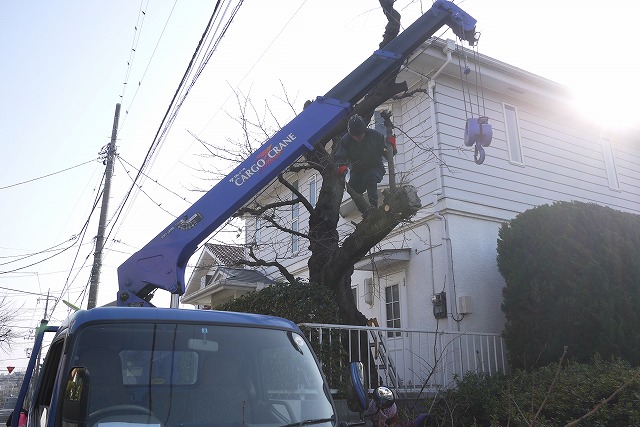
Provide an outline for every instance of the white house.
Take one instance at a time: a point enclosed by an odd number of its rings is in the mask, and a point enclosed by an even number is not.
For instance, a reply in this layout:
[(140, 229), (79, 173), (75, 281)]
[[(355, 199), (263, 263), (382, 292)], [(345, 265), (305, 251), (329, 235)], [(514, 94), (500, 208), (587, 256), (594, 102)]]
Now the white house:
[(271, 285), (275, 282), (258, 271), (234, 267), (236, 261), (244, 257), (244, 248), (240, 246), (215, 244), (205, 244), (197, 262), (197, 266), (192, 273), (186, 287), (185, 293), (180, 300), (184, 304), (192, 304), (198, 308), (209, 309), (213, 306), (232, 300), (248, 292), (258, 290), (265, 286)]
[[(504, 281), (497, 269), (496, 246), (500, 225), (526, 210), (549, 202), (574, 200), (597, 203), (616, 209), (640, 214), (640, 129), (605, 130), (581, 116), (571, 107), (568, 90), (559, 84), (491, 58), (462, 50), (449, 40), (431, 39), (411, 59), (397, 80), (406, 79), (410, 90), (421, 89), (413, 97), (390, 102), (383, 107), (392, 111), (398, 142), (396, 168), (397, 178), (417, 187), (423, 207), (410, 223), (397, 228), (376, 249), (358, 263), (351, 279), (359, 310), (369, 318), (377, 318), (381, 326), (426, 330), (501, 333), (504, 322), (501, 306)], [(306, 277), (307, 245), (299, 238), (268, 229), (255, 218), (246, 218), (246, 243), (257, 241), (259, 254), (268, 257), (270, 251), (277, 251), (279, 260), (296, 276)], [(487, 116), (493, 135), (483, 164), (475, 164), (473, 147), (463, 145), (467, 117)], [(314, 202), (321, 185), (319, 175), (298, 173), (286, 177)], [(346, 192), (340, 212), (343, 218), (339, 228), (342, 237), (351, 231), (360, 216)], [(290, 227), (304, 232), (309, 216), (303, 206), (289, 208)], [(276, 182), (260, 195), (259, 202), (291, 198), (291, 192)], [(280, 276), (275, 269), (263, 269), (266, 276), (276, 279)]]

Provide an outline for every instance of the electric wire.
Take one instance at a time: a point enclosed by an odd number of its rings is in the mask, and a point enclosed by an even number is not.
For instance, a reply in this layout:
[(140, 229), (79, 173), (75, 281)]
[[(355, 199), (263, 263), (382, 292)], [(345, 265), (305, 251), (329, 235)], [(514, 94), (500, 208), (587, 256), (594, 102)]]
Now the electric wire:
[[(92, 215), (95, 211), (102, 192), (101, 191), (96, 198), (93, 206), (90, 213), (81, 230), (80, 233), (76, 234), (72, 239), (69, 240), (73, 242), (66, 247), (58, 251), (52, 255), (39, 260), (36, 262), (13, 269), (14, 270), (2, 271), (1, 270), (0, 274), (5, 274), (14, 272), (19, 271), (32, 266), (40, 264), (62, 254), (63, 253), (75, 246), (78, 241), (81, 243), (78, 246), (78, 252), (82, 246), (82, 242), (85, 234), (88, 228)], [(73, 270), (75, 263), (75, 258), (71, 268), (69, 271), (69, 276)], [(70, 285), (67, 278), (67, 283), (65, 284), (65, 288)], [(62, 293), (60, 294), (64, 294), (64, 287)], [(104, 174), (103, 179), (104, 181)], [(76, 256), (77, 259), (77, 253)]]
[(52, 255), (33, 263), (13, 269), (13, 270), (0, 271), (0, 274), (6, 274), (11, 273), (25, 269), (42, 263), (58, 256), (75, 246), (75, 242), (70, 245), (65, 248), (64, 248)]
[(0, 290), (1, 289), (9, 291), (14, 292), (21, 294), (33, 295), (38, 296), (46, 296), (46, 294), (32, 292), (16, 289), (0, 286)]
[(98, 159), (92, 159), (90, 160), (70, 167), (51, 173), (41, 176), (24, 181), (5, 186), (1, 187), (0, 186), (0, 190), (2, 190), (29, 183), (59, 174), (76, 168), (93, 162)]
[[(231, 23), (244, 0), (240, 0), (232, 12), (232, 13), (225, 25), (222, 33), (217, 38), (215, 43), (211, 40), (207, 49), (202, 50), (200, 44), (192, 59), (190, 65), (176, 94), (180, 93), (179, 97), (180, 101), (176, 103), (177, 95), (172, 102), (172, 111), (169, 117), (166, 121), (164, 127), (150, 158), (149, 168), (155, 160), (155, 152), (161, 147), (165, 140), (165, 137), (169, 132), (184, 102), (207, 64), (211, 56), (216, 49), (222, 37)], [(197, 60), (201, 61), (188, 86), (183, 85), (187, 78), (187, 74), (190, 74), (195, 67)], [(210, 24), (200, 40), (202, 41), (206, 40), (211, 32), (211, 26)], [(217, 21), (223, 20), (229, 8), (228, 3), (221, 17)], [(220, 0), (215, 7), (219, 12)], [(214, 10), (216, 19), (220, 14)], [(202, 55), (206, 59), (197, 59)], [(211, 24), (216, 20), (212, 17)], [(218, 22), (218, 29), (220, 26), (220, 22)]]
[[(178, 0), (176, 0), (171, 10), (159, 37), (157, 41), (153, 51), (144, 71), (136, 87), (136, 90), (126, 109), (125, 107), (125, 114), (121, 123), (118, 129), (123, 129), (130, 110), (131, 110), (140, 89), (157, 51), (157, 50), (166, 30), (166, 29), (175, 9)], [(128, 84), (128, 73), (127, 78), (124, 84)], [(124, 96), (124, 87), (123, 92), (122, 96)], [(129, 68), (130, 66), (129, 62), (128, 64)]]
[[(136, 188), (146, 196), (153, 203), (159, 208), (163, 211), (168, 214), (175, 219), (175, 215), (163, 207), (162, 208), (162, 204), (157, 202), (144, 190), (143, 189), (141, 185), (135, 183), (134, 179), (129, 172), (124, 166), (122, 163), (122, 160), (119, 156), (117, 160), (121, 161), (121, 165), (122, 165), (127, 175), (131, 180), (134, 185), (136, 185)], [(147, 176), (146, 174), (145, 177)]]
[[(111, 223), (111, 227), (106, 237), (109, 238), (123, 211), (124, 207), (134, 188), (141, 190), (141, 184), (136, 183), (138, 182), (143, 174), (145, 167), (151, 163), (149, 161), (160, 142), (158, 138), (160, 129), (163, 129), (162, 124), (161, 124), (152, 144), (144, 160), (141, 168), (137, 170), (137, 175), (132, 181), (132, 185), (126, 193), (124, 198), (121, 202), (114, 216), (110, 222)], [(187, 69), (172, 101), (171, 105), (174, 105), (177, 94), (182, 90), (188, 74), (193, 66), (194, 59), (199, 54), (204, 38), (209, 32), (212, 23), (220, 4), (219, 0), (217, 5), (206, 29)], [(172, 106), (170, 106), (162, 122), (165, 123), (168, 114)], [(163, 210), (166, 210), (158, 204)], [(165, 125), (164, 130), (168, 127)], [(148, 198), (148, 194), (144, 193)], [(171, 214), (168, 210), (167, 213)]]
[(21, 261), (28, 258), (46, 253), (50, 252), (54, 252), (58, 247), (63, 245), (69, 241), (74, 239), (74, 236), (66, 241), (60, 243), (49, 248), (35, 252), (27, 254), (12, 255), (6, 256), (0, 256), (0, 259), (5, 258), (14, 258), (13, 260), (5, 262), (0, 263), (0, 266), (8, 264), (15, 262)]
[[(245, 74), (239, 82), (238, 85), (242, 84), (244, 81), (262, 59), (269, 50), (274, 43), (278, 40), (280, 36), (299, 12), (302, 8), (307, 2), (307, 0), (305, 0), (292, 15), (278, 33), (260, 55)], [(229, 94), (225, 100), (212, 116), (207, 122), (203, 128), (201, 132), (205, 130), (214, 119), (221, 110), (231, 96), (233, 94)]]
[[(120, 95), (120, 99), (123, 100), (127, 87), (131, 70), (134, 62), (135, 56), (142, 31), (146, 14), (145, 10), (148, 8), (149, 0), (147, 0), (146, 7), (143, 8), (144, 0), (141, 0), (140, 7), (136, 24), (134, 27), (134, 35), (130, 51), (130, 55), (127, 64), (127, 68), (125, 74), (122, 91)], [(140, 27), (140, 30), (137, 28)], [(175, 8), (175, 2), (174, 5)]]
[[(60, 301), (71, 285), (81, 272), (82, 268), (79, 269), (74, 279), (70, 281), (70, 278), (79, 256), (81, 245), (79, 245), (70, 268), (64, 285), (60, 292), (60, 296), (55, 300), (51, 313), (53, 313), (59, 301)], [(104, 195), (104, 190), (97, 193), (91, 210), (81, 232), (81, 244), (86, 234), (91, 218), (96, 210), (100, 200)], [(104, 189), (104, 181), (106, 177), (106, 167), (105, 169), (100, 186)], [(83, 267), (90, 255), (90, 252), (83, 262)]]
[[(183, 196), (167, 187), (161, 183), (156, 179), (151, 178), (151, 177), (143, 172), (141, 172), (144, 177), (150, 180), (165, 190), (181, 199), (183, 201), (190, 203), (185, 196)], [(118, 160), (123, 163), (132, 168), (138, 172), (138, 169), (129, 162), (126, 161), (122, 156), (118, 155)], [(130, 172), (125, 169), (125, 171), (128, 175)]]
[(189, 75), (193, 69), (196, 58), (200, 55), (202, 47), (206, 39), (209, 34), (213, 23), (218, 14), (221, 2), (221, 0), (218, 0), (215, 7), (212, 15), (203, 33), (189, 64), (165, 114), (143, 161), (141, 167), (137, 169), (137, 173), (129, 189), (126, 193), (117, 211), (107, 236), (109, 237), (114, 231), (116, 225), (120, 223), (119, 220), (128, 201), (142, 176), (142, 173), (148, 168), (155, 153), (172, 122), (168, 121), (179, 95), (184, 88), (186, 82)]

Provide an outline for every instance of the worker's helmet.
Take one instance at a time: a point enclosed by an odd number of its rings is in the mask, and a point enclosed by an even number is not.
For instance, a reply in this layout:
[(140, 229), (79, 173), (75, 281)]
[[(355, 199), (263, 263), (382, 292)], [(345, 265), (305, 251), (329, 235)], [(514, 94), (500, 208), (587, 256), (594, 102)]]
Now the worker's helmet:
[(353, 136), (359, 136), (365, 133), (366, 127), (364, 120), (361, 116), (356, 114), (350, 117), (347, 125), (348, 133)]
[(374, 390), (373, 397), (375, 402), (378, 408), (385, 409), (391, 407), (395, 402), (395, 398), (393, 392), (389, 388), (381, 386), (382, 387), (378, 387)]

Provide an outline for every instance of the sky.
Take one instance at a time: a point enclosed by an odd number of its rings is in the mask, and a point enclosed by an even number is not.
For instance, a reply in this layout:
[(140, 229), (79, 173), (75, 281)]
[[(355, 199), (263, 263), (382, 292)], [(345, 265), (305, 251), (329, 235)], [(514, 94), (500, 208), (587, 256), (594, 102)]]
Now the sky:
[[(210, 0), (95, 0), (1, 2), (0, 8), (0, 77), (3, 99), (0, 109), (0, 298), (5, 297), (5, 310), (16, 310), (13, 325), (20, 335), (9, 352), (0, 350), (0, 366), (27, 366), (26, 349), (31, 346), (32, 329), (44, 315), (56, 324), (71, 312), (62, 299), (86, 308), (94, 238), (97, 232), (100, 204), (94, 209), (105, 168), (97, 153), (110, 141), (116, 103), (122, 104), (118, 130), (116, 163), (109, 206), (106, 244), (98, 296), (98, 306), (114, 300), (117, 289), (116, 267), (160, 232), (200, 197), (195, 188), (211, 188), (212, 182), (200, 171), (216, 169), (198, 139), (217, 143), (241, 138), (240, 129), (233, 119), (238, 113), (235, 92), (249, 96), (262, 113), (266, 101), (278, 117), (292, 118), (291, 108), (286, 105), (282, 87), (299, 112), (304, 101), (324, 94), (378, 48), (385, 22), (377, 0), (270, 0), (222, 1), (211, 39), (219, 43), (196, 80), (182, 104), (171, 126), (167, 129), (140, 184), (141, 190), (132, 192), (123, 209), (119, 209), (157, 133), (217, 2)], [(638, 111), (640, 64), (635, 44), (640, 6), (633, 0), (590, 2), (574, 0), (467, 0), (455, 2), (478, 20), (478, 52), (570, 87), (586, 112), (613, 123)], [(396, 0), (405, 28), (431, 5), (430, 1)], [(215, 235), (213, 242), (240, 243), (233, 227)], [(159, 294), (152, 303), (168, 307), (168, 297)], [(454, 38), (450, 30), (436, 33), (442, 38)], [(224, 33), (225, 25), (238, 5), (237, 13)]]

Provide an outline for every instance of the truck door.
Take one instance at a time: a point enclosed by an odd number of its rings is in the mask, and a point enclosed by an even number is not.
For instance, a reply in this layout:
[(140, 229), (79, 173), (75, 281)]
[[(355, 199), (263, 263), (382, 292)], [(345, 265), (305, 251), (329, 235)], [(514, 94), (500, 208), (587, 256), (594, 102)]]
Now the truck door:
[(53, 426), (55, 415), (59, 410), (57, 395), (60, 375), (64, 374), (61, 369), (61, 363), (65, 339), (61, 338), (53, 342), (47, 354), (38, 379), (38, 384), (33, 396), (29, 411), (28, 422), (28, 426), (33, 427), (38, 426)]

